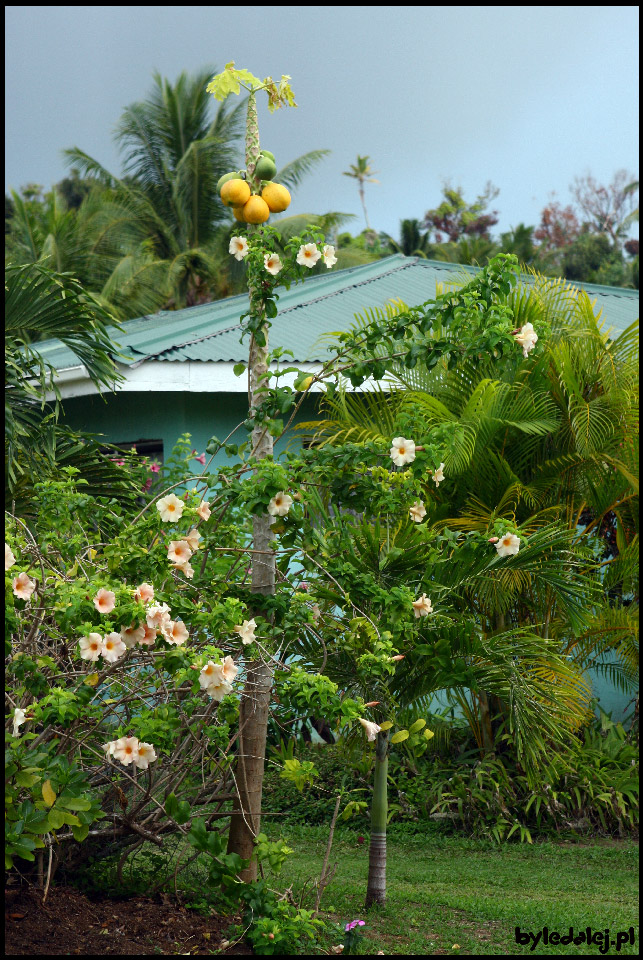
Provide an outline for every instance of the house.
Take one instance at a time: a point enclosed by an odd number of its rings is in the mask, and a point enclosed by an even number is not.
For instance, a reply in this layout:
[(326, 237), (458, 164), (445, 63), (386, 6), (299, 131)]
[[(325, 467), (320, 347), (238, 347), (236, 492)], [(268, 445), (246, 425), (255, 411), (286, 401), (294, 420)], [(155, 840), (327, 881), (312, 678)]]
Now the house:
[[(125, 378), (115, 393), (100, 397), (77, 358), (56, 340), (39, 345), (45, 358), (58, 370), (57, 382), (63, 399), (66, 423), (75, 428), (103, 434), (108, 442), (140, 444), (141, 453), (168, 454), (180, 433), (190, 432), (196, 449), (203, 451), (210, 436), (225, 437), (247, 417), (247, 375), (235, 376), (233, 366), (248, 359), (248, 338), (241, 343), (241, 316), (248, 308), (247, 296), (241, 295), (212, 303), (129, 320), (115, 337), (125, 357), (118, 365)], [(330, 356), (322, 338), (330, 332), (346, 330), (367, 307), (380, 307), (397, 298), (412, 307), (435, 296), (436, 285), (477, 273), (477, 268), (397, 255), (349, 269), (312, 276), (288, 291), (280, 290), (279, 313), (270, 330), (270, 347), (293, 351), (280, 366), (293, 361), (300, 369), (314, 371)], [(617, 335), (638, 317), (638, 291), (587, 284), (583, 287), (602, 312), (601, 318)], [(309, 419), (315, 402), (309, 398), (299, 413), (299, 420)], [(240, 442), (239, 434), (230, 442)]]
[[(118, 365), (125, 379), (116, 392), (101, 397), (74, 355), (55, 340), (40, 345), (43, 355), (58, 371), (58, 385), (63, 399), (66, 423), (75, 428), (104, 435), (108, 442), (137, 445), (138, 452), (161, 458), (169, 453), (180, 434), (190, 432), (195, 450), (201, 454), (213, 434), (223, 440), (245, 420), (248, 408), (246, 375), (235, 376), (234, 365), (247, 361), (248, 341), (240, 342), (242, 330), (240, 316), (247, 311), (248, 297), (238, 296), (204, 305), (127, 321), (122, 332), (115, 335), (124, 356)], [(311, 276), (304, 283), (279, 292), (279, 313), (270, 330), (270, 347), (293, 351), (280, 365), (296, 364), (299, 369), (314, 371), (329, 357), (323, 337), (330, 332), (347, 330), (357, 314), (399, 298), (411, 307), (436, 296), (436, 285), (477, 273), (475, 268), (397, 255), (350, 269)], [(582, 286), (601, 313), (606, 329), (618, 334), (638, 318), (638, 291), (586, 284)], [(628, 698), (599, 678), (595, 686), (604, 710), (614, 710), (614, 719), (622, 717)], [(314, 412), (314, 399), (308, 396), (299, 413), (298, 420), (310, 419)], [(230, 442), (243, 442), (248, 435), (241, 428)]]

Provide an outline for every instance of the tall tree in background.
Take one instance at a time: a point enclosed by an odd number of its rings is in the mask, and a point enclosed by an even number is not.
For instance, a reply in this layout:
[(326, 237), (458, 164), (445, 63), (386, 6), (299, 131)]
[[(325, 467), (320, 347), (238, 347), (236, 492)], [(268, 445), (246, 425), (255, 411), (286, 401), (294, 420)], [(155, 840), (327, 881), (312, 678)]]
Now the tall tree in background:
[(365, 182), (376, 183), (380, 182), (372, 176), (376, 172), (371, 169), (368, 155), (362, 157), (358, 155), (356, 165), (350, 164), (350, 170), (342, 174), (357, 180), (358, 184), (360, 198), (364, 212), (366, 227), (369, 231), (372, 229), (369, 222), (365, 203), (364, 186)]
[(487, 211), (488, 206), (499, 193), (499, 189), (488, 182), (483, 193), (471, 204), (464, 200), (462, 188), (453, 188), (447, 183), (443, 188), (443, 201), (437, 208), (427, 211), (422, 224), (429, 234), (435, 233), (435, 242), (442, 243), (444, 233), (449, 242), (455, 243), (465, 237), (475, 237), (490, 240), (490, 228), (498, 223), (497, 211)]
[(631, 223), (631, 216), (635, 209), (638, 184), (633, 175), (622, 169), (617, 171), (609, 184), (605, 186), (597, 182), (590, 173), (576, 178), (570, 190), (592, 233), (606, 233), (613, 245), (621, 244), (626, 237)]

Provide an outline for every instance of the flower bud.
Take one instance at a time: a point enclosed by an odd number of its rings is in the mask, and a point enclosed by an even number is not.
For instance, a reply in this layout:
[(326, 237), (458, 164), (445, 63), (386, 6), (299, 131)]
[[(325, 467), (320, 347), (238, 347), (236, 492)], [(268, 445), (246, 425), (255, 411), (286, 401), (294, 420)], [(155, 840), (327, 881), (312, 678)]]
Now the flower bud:
[(404, 655), (397, 655), (392, 657), (391, 656), (391, 660), (395, 662), (396, 661), (402, 661), (400, 660), (404, 659)]
[(365, 702), (365, 707), (373, 707), (377, 705), (379, 705), (380, 701), (371, 701), (366, 703)]
[(489, 538), (488, 542), (495, 544), (496, 543), (499, 541), (499, 538), (494, 536), (494, 537)]

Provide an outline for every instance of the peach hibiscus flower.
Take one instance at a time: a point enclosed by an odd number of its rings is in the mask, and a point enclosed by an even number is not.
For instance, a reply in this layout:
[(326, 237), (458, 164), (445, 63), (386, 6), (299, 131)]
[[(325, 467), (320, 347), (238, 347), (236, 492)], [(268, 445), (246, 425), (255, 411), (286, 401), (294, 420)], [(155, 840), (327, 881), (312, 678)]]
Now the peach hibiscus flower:
[(104, 588), (100, 588), (96, 594), (93, 601), (95, 607), (98, 612), (102, 614), (109, 614), (114, 610), (116, 597), (115, 598), (115, 593)]
[(30, 579), (26, 572), (22, 572), (12, 580), (12, 584), (13, 592), (15, 596), (26, 601), (30, 598), (36, 587), (36, 583)]

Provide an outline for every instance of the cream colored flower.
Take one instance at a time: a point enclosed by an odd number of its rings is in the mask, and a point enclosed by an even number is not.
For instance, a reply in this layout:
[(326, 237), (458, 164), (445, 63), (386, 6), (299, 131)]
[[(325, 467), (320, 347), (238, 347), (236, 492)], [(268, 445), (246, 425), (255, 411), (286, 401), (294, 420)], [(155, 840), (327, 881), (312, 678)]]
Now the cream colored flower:
[(276, 253), (266, 253), (264, 256), (264, 265), (266, 270), (273, 275), (277, 275), (282, 269), (283, 265), (279, 257)]
[(30, 598), (36, 587), (36, 583), (30, 579), (26, 572), (21, 572), (18, 576), (13, 579), (12, 584), (13, 592), (15, 596), (26, 601)]
[(417, 618), (429, 615), (432, 611), (432, 605), (430, 600), (424, 592), (417, 600), (412, 603), (416, 619)]
[(312, 614), (315, 621), (319, 620), (321, 617), (321, 612), (320, 608), (318, 604), (314, 603), (311, 609)]
[(227, 695), (232, 692), (232, 685), (223, 679), (217, 679), (206, 687), (206, 693), (215, 701), (220, 702)]
[(129, 627), (122, 627), (120, 633), (120, 638), (127, 649), (131, 649), (137, 643), (141, 643), (145, 636), (146, 625), (143, 623), (131, 623)]
[(197, 529), (194, 526), (184, 538), (188, 545), (191, 551), (194, 552), (199, 548), (199, 542), (201, 538), (201, 535)]
[(293, 501), (291, 497), (286, 492), (278, 492), (271, 500), (268, 506), (267, 510), (270, 515), (283, 517), (288, 513)]
[(440, 464), (436, 471), (432, 474), (432, 478), (435, 482), (437, 487), (442, 480), (443, 482), (444, 478), (443, 469), (445, 465), (444, 463), (440, 463)]
[(229, 248), (229, 253), (234, 256), (240, 262), (248, 253), (248, 243), (245, 237), (238, 236), (233, 236), (230, 241)]
[(161, 628), (164, 638), (170, 643), (178, 646), (184, 644), (188, 638), (189, 634), (184, 622), (179, 620), (175, 621), (170, 620), (164, 624)]
[(108, 614), (114, 610), (115, 606), (115, 593), (104, 588), (100, 588), (96, 594), (93, 601), (95, 607), (98, 612), (102, 614)]
[(102, 655), (105, 661), (112, 663), (116, 662), (121, 656), (123, 656), (128, 648), (122, 639), (120, 634), (113, 632), (105, 636), (103, 643)]
[(192, 551), (187, 541), (185, 540), (180, 540), (176, 541), (172, 541), (169, 543), (167, 556), (169, 560), (176, 564), (182, 564), (188, 561), (192, 555)]
[(427, 512), (425, 507), (422, 501), (416, 501), (409, 510), (409, 513), (411, 517), (416, 523), (420, 523), (425, 516)]
[(298, 264), (311, 268), (315, 266), (321, 256), (321, 255), (315, 243), (309, 243), (300, 247), (296, 260)]
[(150, 762), (152, 762), (158, 758), (152, 745), (148, 743), (139, 741), (138, 744), (137, 755), (134, 759), (135, 766), (139, 769), (147, 769)]
[(136, 600), (145, 604), (150, 603), (154, 598), (154, 589), (152, 585), (144, 583), (137, 587), (134, 595)]
[(505, 533), (495, 545), (497, 552), (500, 557), (504, 557), (517, 554), (519, 552), (520, 544), (520, 538), (512, 533)]
[(397, 437), (392, 440), (392, 445), (390, 451), (390, 457), (398, 467), (414, 461), (416, 455), (415, 450), (415, 444), (413, 440), (408, 440), (402, 437)]
[(148, 626), (157, 629), (161, 629), (162, 625), (170, 620), (170, 609), (167, 604), (163, 603), (162, 604), (152, 605), (147, 608), (147, 614), (146, 621)]
[(157, 502), (156, 506), (161, 518), (162, 522), (174, 522), (181, 518), (184, 508), (184, 502), (178, 498), (175, 494), (171, 493)]
[(524, 358), (527, 358), (530, 351), (534, 349), (535, 345), (538, 340), (538, 336), (535, 331), (531, 322), (527, 322), (514, 336), (516, 342), (522, 347)]
[(211, 514), (211, 510), (207, 501), (201, 501), (201, 502), (197, 510), (198, 515), (202, 520), (207, 521)]
[(202, 689), (206, 689), (208, 686), (226, 681), (223, 671), (223, 664), (216, 664), (210, 660), (201, 670), (199, 676), (199, 682)]
[(234, 627), (234, 632), (240, 635), (244, 645), (252, 643), (255, 639), (254, 633), (256, 628), (256, 623), (253, 617), (250, 621), (244, 620), (242, 624)]
[(5, 541), (5, 572), (11, 568), (16, 562), (15, 557), (9, 545)]
[(373, 722), (360, 718), (358, 718), (360, 723), (364, 728), (366, 732), (368, 741), (375, 741), (377, 735), (380, 731), (380, 726)]
[(323, 249), (323, 259), (325, 264), (327, 268), (331, 268), (337, 261), (337, 257), (335, 255), (335, 249), (333, 245), (325, 245)]
[(222, 670), (224, 679), (231, 684), (239, 673), (238, 668), (234, 662), (232, 657), (228, 655), (224, 659), (222, 663)]
[(114, 745), (113, 756), (125, 765), (135, 762), (138, 756), (138, 748), (139, 742), (136, 737), (122, 737), (116, 741)]
[(180, 564), (174, 564), (174, 569), (180, 570), (188, 579), (192, 579), (194, 575), (194, 569), (188, 561)]
[(117, 740), (114, 740), (102, 745), (102, 749), (106, 752), (106, 757), (113, 757), (116, 748)]
[(13, 718), (13, 729), (12, 733), (14, 737), (20, 736), (19, 729), (20, 726), (32, 718), (26, 716), (26, 710), (19, 708), (15, 708)]
[(89, 661), (96, 662), (102, 654), (103, 646), (103, 639), (99, 633), (91, 633), (86, 637), (82, 637), (79, 643), (81, 658)]

